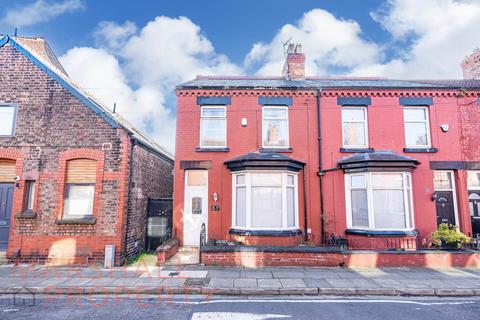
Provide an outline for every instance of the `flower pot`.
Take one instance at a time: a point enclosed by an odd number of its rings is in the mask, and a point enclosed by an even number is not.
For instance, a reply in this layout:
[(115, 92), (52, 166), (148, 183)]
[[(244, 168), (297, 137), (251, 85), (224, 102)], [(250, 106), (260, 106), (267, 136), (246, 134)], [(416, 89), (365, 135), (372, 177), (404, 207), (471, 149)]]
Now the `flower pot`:
[(455, 243), (450, 243), (442, 242), (441, 247), (439, 247), (443, 250), (459, 250), (460, 248), (458, 243), (454, 242)]

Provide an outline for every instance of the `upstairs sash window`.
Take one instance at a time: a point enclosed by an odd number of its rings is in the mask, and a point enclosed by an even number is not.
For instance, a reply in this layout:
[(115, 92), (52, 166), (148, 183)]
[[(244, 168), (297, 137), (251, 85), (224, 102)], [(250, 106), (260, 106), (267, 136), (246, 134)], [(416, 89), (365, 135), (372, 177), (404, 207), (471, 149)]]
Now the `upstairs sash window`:
[(222, 106), (221, 107), (215, 106), (217, 107), (201, 107), (200, 140), (200, 147), (205, 148), (226, 148), (226, 107)]
[(428, 112), (428, 108), (422, 107), (404, 107), (404, 118), (405, 136), (406, 146), (412, 148), (431, 148), (430, 133)]
[(262, 138), (262, 146), (265, 148), (289, 148), (289, 139), (288, 112), (288, 107), (272, 107), (263, 107), (263, 111)]
[(342, 120), (343, 142), (343, 146), (350, 148), (368, 148), (368, 136), (367, 115), (366, 108), (362, 107), (342, 107)]

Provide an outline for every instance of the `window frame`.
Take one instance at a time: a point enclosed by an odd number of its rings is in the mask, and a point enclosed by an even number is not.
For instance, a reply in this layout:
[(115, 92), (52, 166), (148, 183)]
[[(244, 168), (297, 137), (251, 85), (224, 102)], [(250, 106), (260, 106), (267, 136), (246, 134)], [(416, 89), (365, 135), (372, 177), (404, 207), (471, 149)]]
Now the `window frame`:
[[(342, 146), (345, 148), (356, 148), (360, 149), (369, 147), (368, 123), (368, 107), (360, 106), (353, 106), (345, 105), (347, 106), (342, 106), (341, 111), (342, 133)], [(363, 123), (364, 125), (365, 144), (363, 145), (348, 145), (344, 143), (345, 141), (345, 130), (344, 132), (345, 127), (345, 123), (352, 123), (350, 122), (357, 123)], [(345, 110), (362, 110), (364, 114), (364, 120), (358, 121), (360, 120), (352, 120), (346, 121), (343, 116), (343, 111)]]
[(35, 200), (37, 189), (36, 191), (37, 185), (37, 181), (35, 180), (26, 180), (24, 184), (24, 192), (23, 207), (23, 211), (34, 211), (35, 207)]
[[(66, 219), (81, 219), (90, 218), (94, 216), (95, 208), (96, 188), (96, 184), (95, 182), (93, 183), (65, 183), (64, 197), (63, 218)], [(67, 212), (69, 208), (69, 201), (70, 187), (73, 186), (93, 186), (93, 189), (92, 210), (91, 214), (82, 214), (84, 215), (76, 214), (68, 214)]]
[(480, 189), (480, 185), (478, 186), (474, 186), (470, 184), (469, 185), (469, 181), (468, 177), (471, 173), (472, 174), (480, 175), (480, 170), (467, 170), (467, 189), (473, 191), (479, 191)]
[[(254, 231), (258, 230), (267, 231), (276, 231), (295, 230), (299, 229), (299, 210), (298, 195), (299, 191), (298, 186), (298, 173), (286, 171), (262, 171), (254, 170), (252, 171), (241, 171), (232, 173), (232, 228), (240, 230), (250, 230)], [(252, 217), (252, 174), (260, 174), (281, 174), (282, 176), (281, 180), (282, 198), (282, 227), (252, 227), (251, 223)], [(246, 208), (245, 226), (238, 226), (236, 221), (237, 217), (236, 207), (237, 197), (236, 189), (237, 189), (237, 185), (236, 180), (239, 175), (245, 175), (245, 183), (238, 186), (245, 188)], [(294, 226), (288, 228), (288, 218), (287, 189), (293, 186), (294, 190)], [(294, 181), (293, 185), (288, 184), (288, 176), (293, 176)]]
[[(417, 149), (432, 148), (430, 122), (429, 107), (425, 106), (404, 106), (403, 109), (404, 128), (404, 132), (405, 146), (408, 148)], [(406, 126), (407, 122), (410, 123), (425, 123), (426, 127), (427, 140), (427, 144), (425, 145), (409, 145), (407, 142), (407, 130)], [(425, 119), (423, 120), (406, 120), (405, 117), (405, 110), (407, 110), (408, 109), (412, 110), (419, 109), (424, 110), (425, 114)]]
[[(434, 180), (433, 181), (432, 181), (434, 193), (438, 191), (441, 192), (443, 191), (452, 192), (453, 202), (454, 211), (455, 225), (458, 226), (460, 222), (457, 199), (457, 187), (455, 179), (456, 179), (454, 170), (433, 170), (433, 175), (435, 180), (435, 174), (436, 172), (440, 172), (447, 173), (450, 177), (451, 187), (449, 188), (437, 188), (436, 189)], [(467, 184), (467, 191), (470, 190)], [(468, 179), (467, 182), (468, 184)]]
[[(410, 172), (361, 172), (355, 173), (345, 174), (345, 191), (346, 211), (347, 229), (355, 229), (373, 231), (411, 231), (415, 229), (415, 219), (413, 202), (412, 181)], [(406, 228), (377, 228), (375, 225), (375, 218), (373, 194), (373, 190), (400, 190), (400, 188), (373, 188), (372, 177), (376, 174), (402, 174), (402, 180), (403, 186), (401, 190), (403, 190), (405, 214), (406, 219), (405, 224)], [(353, 219), (351, 197), (351, 189), (365, 189), (367, 193), (368, 226), (368, 227), (353, 226)], [(350, 180), (352, 176), (361, 176), (365, 176), (365, 188), (351, 188)]]
[[(217, 105), (213, 106), (207, 105), (209, 106), (201, 106), (200, 113), (200, 129), (199, 142), (200, 148), (207, 149), (219, 149), (226, 148), (227, 146), (227, 107), (223, 105)], [(207, 146), (203, 144), (203, 132), (204, 128), (203, 121), (205, 119), (210, 119), (223, 120), (225, 123), (224, 137), (224, 141), (223, 145), (213, 146)], [(224, 116), (220, 117), (216, 116), (204, 116), (204, 110), (206, 110), (207, 109), (222, 109), (224, 112)]]
[[(270, 105), (266, 106), (262, 106), (262, 112), (261, 137), (262, 141), (261, 142), (262, 148), (267, 149), (287, 149), (290, 147), (289, 136), (289, 107), (287, 106), (273, 105)], [(268, 146), (264, 144), (265, 140), (264, 133), (265, 120), (285, 120), (286, 122), (286, 145), (284, 146)], [(281, 109), (286, 110), (286, 114), (285, 118), (273, 118), (265, 117), (265, 110), (267, 110), (268, 109)]]
[(16, 131), (16, 126), (18, 111), (18, 105), (16, 104), (3, 103), (2, 105), (0, 102), (0, 108), (13, 108), (13, 121), (10, 135), (1, 135), (0, 133), (0, 138), (3, 137), (15, 137)]

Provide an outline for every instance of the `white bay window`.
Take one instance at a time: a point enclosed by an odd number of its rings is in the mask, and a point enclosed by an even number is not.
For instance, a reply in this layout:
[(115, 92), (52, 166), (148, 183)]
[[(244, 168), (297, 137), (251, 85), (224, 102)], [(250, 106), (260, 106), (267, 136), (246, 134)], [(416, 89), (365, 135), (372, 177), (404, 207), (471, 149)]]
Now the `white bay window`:
[(296, 174), (283, 172), (243, 172), (233, 174), (233, 227), (241, 229), (262, 230), (274, 230), (293, 229), (298, 228), (298, 179)]
[(413, 212), (411, 186), (411, 178), (410, 173), (406, 172), (400, 173), (390, 173), (370, 172), (366, 173), (345, 174), (346, 194), (347, 220), (347, 228), (377, 230), (409, 230), (413, 229)]

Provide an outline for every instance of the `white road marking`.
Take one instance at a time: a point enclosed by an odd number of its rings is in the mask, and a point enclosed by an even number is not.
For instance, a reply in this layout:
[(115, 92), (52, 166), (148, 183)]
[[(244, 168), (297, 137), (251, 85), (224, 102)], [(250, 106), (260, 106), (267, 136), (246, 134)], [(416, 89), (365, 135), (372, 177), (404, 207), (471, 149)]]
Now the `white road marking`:
[(337, 299), (323, 300), (304, 300), (300, 299), (290, 300), (283, 299), (279, 300), (275, 299), (241, 299), (239, 300), (217, 300), (195, 301), (170, 301), (175, 304), (200, 305), (216, 304), (227, 303), (233, 303), (231, 304), (240, 303), (312, 303), (316, 304), (335, 303), (385, 303), (406, 304), (410, 304), (426, 306), (441, 305), (458, 305), (471, 304), (478, 303), (478, 301), (462, 301), (454, 302), (456, 301), (440, 302), (425, 302), (402, 300), (370, 300), (366, 299), (362, 300)]
[(262, 320), (284, 318), (292, 318), (288, 315), (270, 314), (243, 313), (223, 312), (197, 312), (192, 314), (191, 320), (202, 320), (206, 319), (211, 320)]

